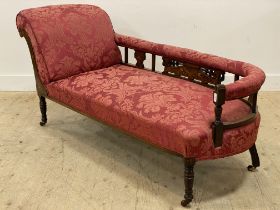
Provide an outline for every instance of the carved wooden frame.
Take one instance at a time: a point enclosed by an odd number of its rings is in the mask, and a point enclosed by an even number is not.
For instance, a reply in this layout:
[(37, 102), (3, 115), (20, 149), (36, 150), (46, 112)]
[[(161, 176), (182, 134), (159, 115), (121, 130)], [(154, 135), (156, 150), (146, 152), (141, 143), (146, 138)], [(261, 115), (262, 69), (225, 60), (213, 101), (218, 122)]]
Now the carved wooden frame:
[[(225, 73), (219, 70), (198, 66), (190, 63), (186, 63), (169, 58), (163, 57), (163, 62), (164, 70), (161, 74), (187, 80), (203, 85), (214, 90), (213, 94), (215, 106), (215, 120), (213, 123), (213, 140), (215, 147), (222, 146), (222, 137), (224, 129), (236, 128), (247, 124), (251, 122), (255, 119), (257, 111), (257, 93), (249, 96), (248, 100), (240, 99), (249, 106), (252, 108), (252, 114), (248, 115), (246, 118), (236, 122), (221, 122), (222, 106), (225, 102), (225, 86), (220, 83), (224, 80)], [(49, 97), (47, 91), (42, 82), (39, 76), (37, 63), (31, 41), (25, 30), (19, 29), (20, 36), (25, 38), (27, 42), (32, 60), (36, 84), (37, 93), (40, 99), (40, 108), (42, 116), (40, 124), (43, 127), (47, 122), (47, 117), (46, 112), (47, 110), (45, 97), (49, 99), (81, 114), (103, 123), (103, 122), (93, 117), (74, 109), (66, 104), (64, 104)], [(185, 190), (184, 200), (182, 200), (181, 205), (186, 206), (193, 200), (193, 193), (194, 173), (193, 169), (196, 161), (195, 158), (184, 158), (184, 162), (185, 168), (184, 172)], [(136, 65), (128, 64), (128, 48), (125, 46), (124, 61), (124, 65), (132, 66), (140, 69), (156, 71), (156, 55), (152, 53), (152, 65), (151, 69), (145, 69), (144, 63), (146, 56), (145, 52), (135, 50), (134, 56), (136, 60)], [(255, 144), (250, 149), (252, 164), (248, 166), (248, 171), (254, 171), (260, 164), (258, 155)], [(156, 147), (174, 155), (181, 156), (182, 155), (157, 146)], [(239, 80), (239, 75), (235, 75), (235, 80)], [(152, 143), (144, 141), (144, 142), (152, 145)]]
[(213, 87), (218, 84), (222, 84), (220, 83), (225, 80), (224, 79), (225, 72), (217, 70), (207, 68), (192, 64), (183, 62), (179, 62), (175, 60), (173, 60), (169, 58), (163, 57), (163, 62), (164, 70), (162, 74), (187, 80), (204, 86)]

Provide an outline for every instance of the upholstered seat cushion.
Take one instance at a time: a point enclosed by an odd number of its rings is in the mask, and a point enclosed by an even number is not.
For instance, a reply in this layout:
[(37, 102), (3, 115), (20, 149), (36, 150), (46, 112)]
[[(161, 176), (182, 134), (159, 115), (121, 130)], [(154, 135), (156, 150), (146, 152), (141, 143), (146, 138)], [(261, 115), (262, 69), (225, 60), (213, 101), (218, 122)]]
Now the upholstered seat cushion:
[[(254, 122), (242, 127), (224, 131), (223, 146), (215, 149), (213, 145), (211, 124), (214, 120), (213, 90), (184, 80), (173, 78), (152, 72), (122, 65), (115, 65), (108, 68), (87, 72), (48, 84), (47, 89), (50, 98), (67, 105), (98, 120), (120, 129), (139, 138), (163, 148), (167, 148), (186, 157), (195, 157), (198, 159), (210, 159), (227, 156), (245, 151), (255, 142), (260, 119), (259, 114)], [(227, 101), (223, 108), (223, 121), (234, 121), (240, 119), (250, 113), (249, 107), (243, 102), (238, 100)]]

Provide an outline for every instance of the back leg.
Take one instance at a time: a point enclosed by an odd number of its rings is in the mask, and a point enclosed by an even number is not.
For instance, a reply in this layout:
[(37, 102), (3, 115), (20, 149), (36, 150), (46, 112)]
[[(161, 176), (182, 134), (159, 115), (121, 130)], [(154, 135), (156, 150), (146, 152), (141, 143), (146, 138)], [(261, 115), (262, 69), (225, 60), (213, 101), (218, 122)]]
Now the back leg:
[(257, 167), (261, 166), (260, 165), (260, 162), (258, 154), (255, 143), (249, 150), (250, 152), (252, 163), (252, 165), (250, 165), (246, 168), (250, 171), (255, 171)]
[(47, 123), (47, 113), (46, 115), (47, 109), (46, 101), (45, 97), (41, 96), (39, 97), (40, 99), (40, 104), (41, 116), (41, 120), (40, 125), (43, 126)]

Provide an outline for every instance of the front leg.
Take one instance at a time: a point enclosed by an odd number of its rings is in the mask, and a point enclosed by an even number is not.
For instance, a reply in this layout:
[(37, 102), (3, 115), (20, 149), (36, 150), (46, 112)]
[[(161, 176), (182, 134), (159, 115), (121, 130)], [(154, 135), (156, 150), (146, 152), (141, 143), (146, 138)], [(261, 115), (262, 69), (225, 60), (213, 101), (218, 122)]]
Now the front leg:
[(257, 167), (261, 166), (260, 165), (260, 162), (258, 154), (255, 143), (249, 150), (250, 152), (252, 163), (252, 165), (250, 165), (246, 168), (250, 171), (255, 171)]
[(195, 164), (195, 158), (184, 158), (184, 167), (185, 167), (184, 171), (184, 175), (185, 191), (184, 200), (182, 200), (181, 204), (184, 208), (185, 207), (192, 201), (193, 197), (193, 189), (194, 177), (194, 173), (193, 169)]
[(41, 120), (40, 125), (43, 126), (47, 123), (47, 113), (46, 115), (47, 109), (46, 101), (45, 97), (41, 96), (39, 97), (40, 99), (40, 104), (41, 116)]

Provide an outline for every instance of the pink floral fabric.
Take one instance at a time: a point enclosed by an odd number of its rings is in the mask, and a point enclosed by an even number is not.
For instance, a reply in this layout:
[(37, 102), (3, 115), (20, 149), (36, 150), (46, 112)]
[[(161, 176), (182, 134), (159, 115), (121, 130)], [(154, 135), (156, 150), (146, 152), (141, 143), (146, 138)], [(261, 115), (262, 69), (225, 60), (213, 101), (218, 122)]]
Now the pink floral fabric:
[(121, 62), (121, 54), (115, 42), (113, 28), (109, 17), (103, 10), (95, 6), (87, 5), (63, 5), (59, 6), (50, 6), (24, 10), (19, 13), (17, 17), (17, 28), (26, 30), (31, 39), (32, 44), (35, 50), (35, 54), (39, 70), (39, 74), (44, 84), (84, 72), (108, 67)]
[(224, 71), (239, 75), (245, 77), (233, 83), (226, 85), (226, 99), (229, 100), (245, 97), (257, 92), (261, 87), (265, 80), (265, 75), (263, 71), (259, 68), (253, 65), (239, 61), (236, 61), (212, 55), (198, 52), (193, 50), (161, 44), (151, 42), (140, 39), (119, 34), (115, 34), (115, 39), (117, 44), (121, 46), (127, 47), (150, 53), (167, 57), (172, 58), (179, 61), (191, 63), (199, 65), (206, 67)]
[[(258, 115), (256, 120), (250, 124), (239, 128), (225, 131), (224, 135), (223, 146), (219, 148), (214, 148), (213, 143), (211, 125), (214, 119), (213, 91), (205, 87), (186, 81), (143, 70), (121, 65), (115, 65), (108, 68), (87, 72), (48, 84), (47, 88), (50, 98), (65, 104), (83, 113), (94, 117), (99, 120), (155, 145), (175, 152), (186, 157), (196, 157), (197, 160), (218, 158), (235, 154), (246, 150), (256, 141), (258, 128), (260, 119)], [(223, 121), (232, 121), (240, 119), (250, 113), (249, 107), (239, 100), (227, 101), (223, 108)]]

